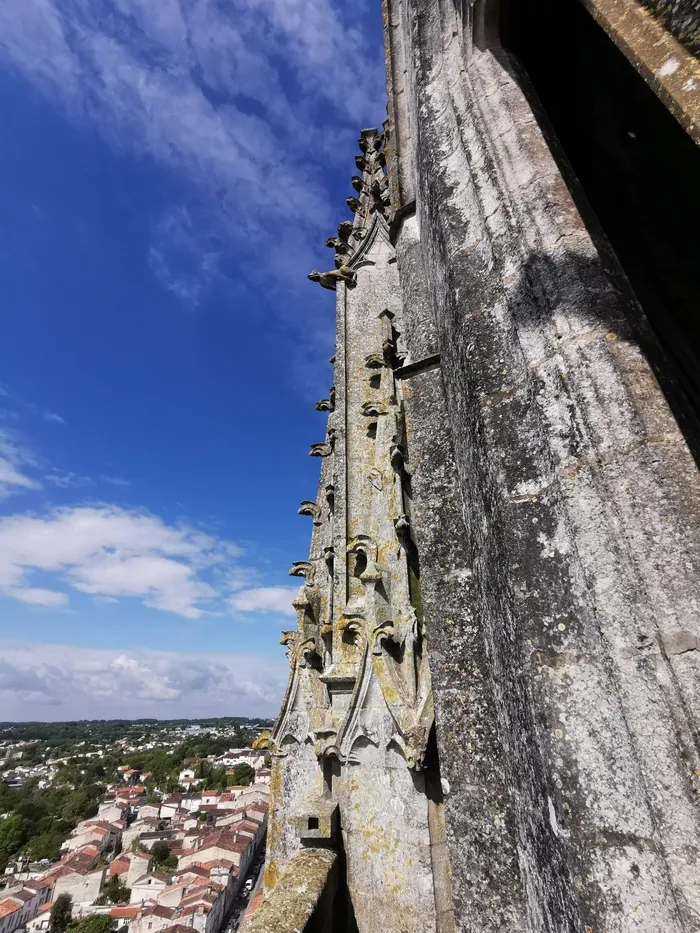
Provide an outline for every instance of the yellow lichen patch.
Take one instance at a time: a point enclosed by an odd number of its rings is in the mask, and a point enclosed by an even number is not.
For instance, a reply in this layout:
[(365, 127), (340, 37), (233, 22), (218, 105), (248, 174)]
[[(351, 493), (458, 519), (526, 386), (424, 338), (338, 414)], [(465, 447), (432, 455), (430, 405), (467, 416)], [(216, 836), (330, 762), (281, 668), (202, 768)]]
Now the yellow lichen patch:
[(270, 860), (264, 870), (263, 881), (266, 891), (271, 890), (276, 884), (279, 878), (280, 874), (279, 868), (274, 860)]

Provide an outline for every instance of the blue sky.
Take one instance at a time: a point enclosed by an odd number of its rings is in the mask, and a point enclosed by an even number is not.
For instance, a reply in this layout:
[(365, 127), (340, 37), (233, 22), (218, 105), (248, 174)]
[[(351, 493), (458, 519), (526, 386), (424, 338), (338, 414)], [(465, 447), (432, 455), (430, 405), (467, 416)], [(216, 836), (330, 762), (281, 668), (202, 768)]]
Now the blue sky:
[(359, 127), (379, 124), (384, 116), (380, 0), (356, 0), (351, 10), (327, 0), (5, 0), (0, 9), (0, 210), (4, 218), (0, 239), (0, 719), (60, 719), (97, 716), (271, 714), (277, 709), (287, 670), (278, 630), (294, 624), (288, 567), (308, 554), (309, 519), (295, 514), (301, 500), (315, 497), (319, 461), (307, 456), (310, 444), (323, 439), (324, 417), (312, 407), (332, 382), (333, 295), (306, 280), (308, 270), (333, 266), (323, 241), (348, 214), (345, 207)]

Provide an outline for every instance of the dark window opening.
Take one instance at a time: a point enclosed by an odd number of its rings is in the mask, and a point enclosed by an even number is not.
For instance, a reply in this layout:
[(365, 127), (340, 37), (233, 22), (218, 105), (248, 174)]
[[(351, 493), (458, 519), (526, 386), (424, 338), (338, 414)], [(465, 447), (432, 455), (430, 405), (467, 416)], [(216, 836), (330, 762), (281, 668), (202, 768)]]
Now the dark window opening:
[(308, 817), (308, 830), (319, 829), (319, 817)]
[[(659, 353), (652, 340), (644, 342), (644, 324), (635, 320), (641, 342), (696, 457), (700, 448), (700, 317), (698, 306), (700, 283), (700, 149), (578, 0), (509, 0), (502, 5), (502, 43), (524, 69), (537, 97), (533, 101), (544, 131), (557, 135), (552, 149), (599, 250), (603, 231), (664, 352)], [(610, 257), (611, 267), (617, 268), (614, 258)]]

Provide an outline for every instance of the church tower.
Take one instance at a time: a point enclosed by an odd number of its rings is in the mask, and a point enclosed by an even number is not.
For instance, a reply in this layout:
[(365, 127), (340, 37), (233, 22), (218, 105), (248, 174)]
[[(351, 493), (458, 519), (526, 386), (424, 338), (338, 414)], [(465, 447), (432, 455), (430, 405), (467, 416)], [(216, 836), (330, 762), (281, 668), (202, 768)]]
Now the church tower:
[(335, 268), (308, 276), (336, 296), (335, 385), (317, 407), (329, 415), (325, 439), (310, 449), (322, 464), (318, 497), (299, 508), (312, 522), (311, 555), (290, 571), (304, 580), (296, 600), (298, 627), (284, 636), (291, 666), (289, 684), (272, 740), (273, 771), (264, 903), (249, 923), (250, 933), (433, 933), (687, 933), (700, 930), (700, 418), (700, 234), (700, 77), (700, 16), (692, 0), (384, 0), (389, 119), (382, 132), (363, 130), (349, 207), (355, 213), (326, 244), (335, 251)]

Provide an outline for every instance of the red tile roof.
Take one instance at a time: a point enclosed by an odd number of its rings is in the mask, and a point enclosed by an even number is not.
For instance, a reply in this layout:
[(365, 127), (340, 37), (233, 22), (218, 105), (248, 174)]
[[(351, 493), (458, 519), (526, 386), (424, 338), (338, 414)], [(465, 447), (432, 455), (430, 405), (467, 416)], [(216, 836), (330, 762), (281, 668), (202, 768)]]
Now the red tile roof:
[(122, 874), (129, 871), (130, 865), (130, 860), (124, 856), (119, 856), (110, 863), (109, 870), (109, 875), (113, 876)]
[(22, 904), (10, 897), (0, 900), (0, 919), (21, 909)]
[(128, 906), (118, 906), (110, 908), (110, 916), (117, 918), (132, 918), (136, 916), (141, 909), (141, 905), (130, 905)]

